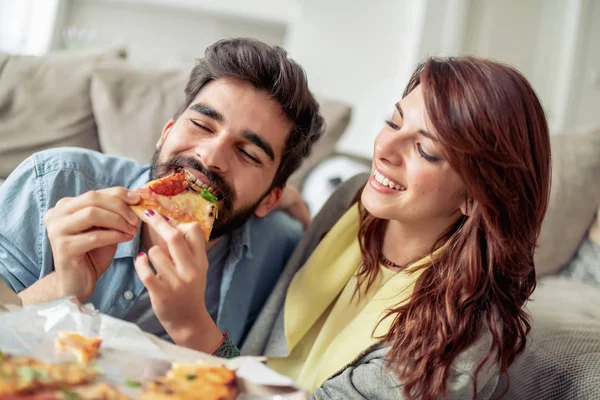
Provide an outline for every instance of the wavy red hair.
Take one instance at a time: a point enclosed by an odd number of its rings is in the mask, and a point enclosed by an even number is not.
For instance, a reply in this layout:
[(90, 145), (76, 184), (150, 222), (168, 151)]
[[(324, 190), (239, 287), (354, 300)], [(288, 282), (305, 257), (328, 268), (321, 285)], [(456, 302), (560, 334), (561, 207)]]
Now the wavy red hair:
[[(458, 356), (477, 340), (486, 325), (491, 333), (492, 343), (487, 356), (479, 364), (476, 375), (487, 362), (494, 362), (503, 374), (524, 349), (530, 325), (523, 306), (535, 288), (534, 252), (548, 203), (551, 177), (549, 132), (543, 109), (532, 87), (516, 69), (497, 62), (471, 57), (454, 58), (431, 58), (419, 66), (412, 76), (403, 96), (411, 92), (417, 85), (421, 86), (428, 115), (448, 162), (463, 180), (471, 206), (469, 217), (463, 217), (447, 230), (432, 247), (431, 251), (447, 243), (446, 250), (419, 276), (409, 301), (389, 310), (387, 317), (393, 318), (392, 328), (383, 339), (392, 345), (387, 357), (387, 365), (395, 371), (404, 386), (404, 393), (407, 398), (435, 399), (446, 394), (452, 365)], [(361, 214), (359, 238), (364, 261), (359, 270), (359, 288), (368, 289), (377, 275), (386, 222), (373, 216), (359, 203)], [(478, 390), (475, 383), (473, 390), (474, 398)]]

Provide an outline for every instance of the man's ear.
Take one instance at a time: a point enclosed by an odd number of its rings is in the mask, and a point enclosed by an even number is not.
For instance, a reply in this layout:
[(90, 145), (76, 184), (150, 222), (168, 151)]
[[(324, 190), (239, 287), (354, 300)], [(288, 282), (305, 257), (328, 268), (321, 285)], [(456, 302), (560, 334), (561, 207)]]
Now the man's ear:
[(278, 206), (281, 200), (283, 191), (282, 188), (276, 187), (269, 192), (261, 202), (254, 212), (256, 216), (261, 218), (267, 215), (274, 209)]
[(471, 216), (471, 214), (473, 210), (476, 203), (473, 199), (467, 196), (465, 196), (465, 200), (461, 203), (460, 208), (462, 214), (467, 217)]
[(162, 145), (166, 139), (171, 129), (175, 122), (173, 119), (170, 119), (165, 125), (162, 130), (161, 135), (156, 145), (156, 149), (158, 150)]

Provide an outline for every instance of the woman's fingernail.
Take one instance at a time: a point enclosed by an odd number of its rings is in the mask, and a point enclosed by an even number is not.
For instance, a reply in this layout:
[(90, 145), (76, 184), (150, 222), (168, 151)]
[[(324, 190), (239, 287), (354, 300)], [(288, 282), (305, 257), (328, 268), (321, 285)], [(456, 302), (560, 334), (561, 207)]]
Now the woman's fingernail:
[(138, 257), (140, 257), (144, 255), (144, 253), (145, 252), (141, 251), (138, 253)]
[(153, 210), (149, 209), (145, 210), (145, 215), (149, 217), (153, 216), (154, 214), (155, 216), (155, 212)]
[(170, 222), (170, 218), (169, 218), (165, 216), (162, 218), (166, 219), (164, 220), (168, 222), (169, 220)]

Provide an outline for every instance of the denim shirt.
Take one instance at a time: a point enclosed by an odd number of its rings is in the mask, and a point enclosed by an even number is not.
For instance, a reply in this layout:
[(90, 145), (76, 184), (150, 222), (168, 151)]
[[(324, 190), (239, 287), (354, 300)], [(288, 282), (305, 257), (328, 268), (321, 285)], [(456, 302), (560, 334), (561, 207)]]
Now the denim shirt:
[[(131, 189), (142, 187), (149, 180), (149, 167), (125, 158), (107, 155), (84, 149), (63, 148), (42, 151), (33, 155), (23, 162), (8, 178), (0, 188), (0, 276), (16, 293), (24, 290), (40, 279), (54, 271), (53, 256), (44, 221), (45, 214), (61, 198), (78, 196), (88, 191), (120, 186)], [(220, 290), (220, 304), (217, 325), (235, 331), (234, 340), (239, 344), (266, 300), (287, 260), (300, 239), (302, 232), (301, 225), (282, 212), (274, 212), (263, 218), (254, 217), (231, 234), (230, 251), (225, 263)], [(135, 271), (133, 261), (140, 249), (140, 229), (132, 240), (118, 245), (113, 262), (98, 281), (94, 292), (89, 300), (101, 312), (119, 318), (123, 318), (144, 288)], [(255, 274), (260, 274), (260, 279), (253, 288), (238, 284), (235, 293), (229, 293), (229, 288), (237, 275), (240, 282)], [(222, 322), (223, 316), (227, 322)]]

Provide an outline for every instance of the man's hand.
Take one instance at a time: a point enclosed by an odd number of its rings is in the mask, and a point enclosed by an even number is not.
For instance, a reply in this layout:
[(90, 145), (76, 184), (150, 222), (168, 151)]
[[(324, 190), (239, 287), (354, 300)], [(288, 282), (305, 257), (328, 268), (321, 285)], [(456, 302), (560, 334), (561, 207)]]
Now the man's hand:
[[(223, 337), (208, 313), (205, 303), (205, 295), (208, 264), (206, 245), (203, 233), (199, 223), (186, 223), (173, 227), (161, 216), (151, 210), (146, 210), (149, 225), (160, 237), (159, 243), (148, 250), (148, 254), (140, 253), (135, 262), (135, 267), (140, 279), (148, 290), (154, 312), (168, 334), (176, 344), (207, 352), (214, 351)], [(149, 261), (156, 270), (156, 275), (152, 270)]]
[(300, 193), (296, 187), (292, 185), (287, 185), (284, 189), (280, 203), (277, 208), (286, 212), (294, 218), (302, 223), (305, 230), (311, 222), (311, 216), (309, 210)]
[(93, 294), (97, 281), (110, 265), (114, 257), (118, 243), (131, 241), (137, 231), (139, 220), (128, 206), (139, 203), (139, 195), (124, 188), (111, 188), (103, 190), (88, 192), (80, 196), (72, 198), (64, 198), (57, 202), (56, 206), (48, 211), (45, 217), (45, 221), (52, 250), (59, 296), (75, 296), (84, 302)]

